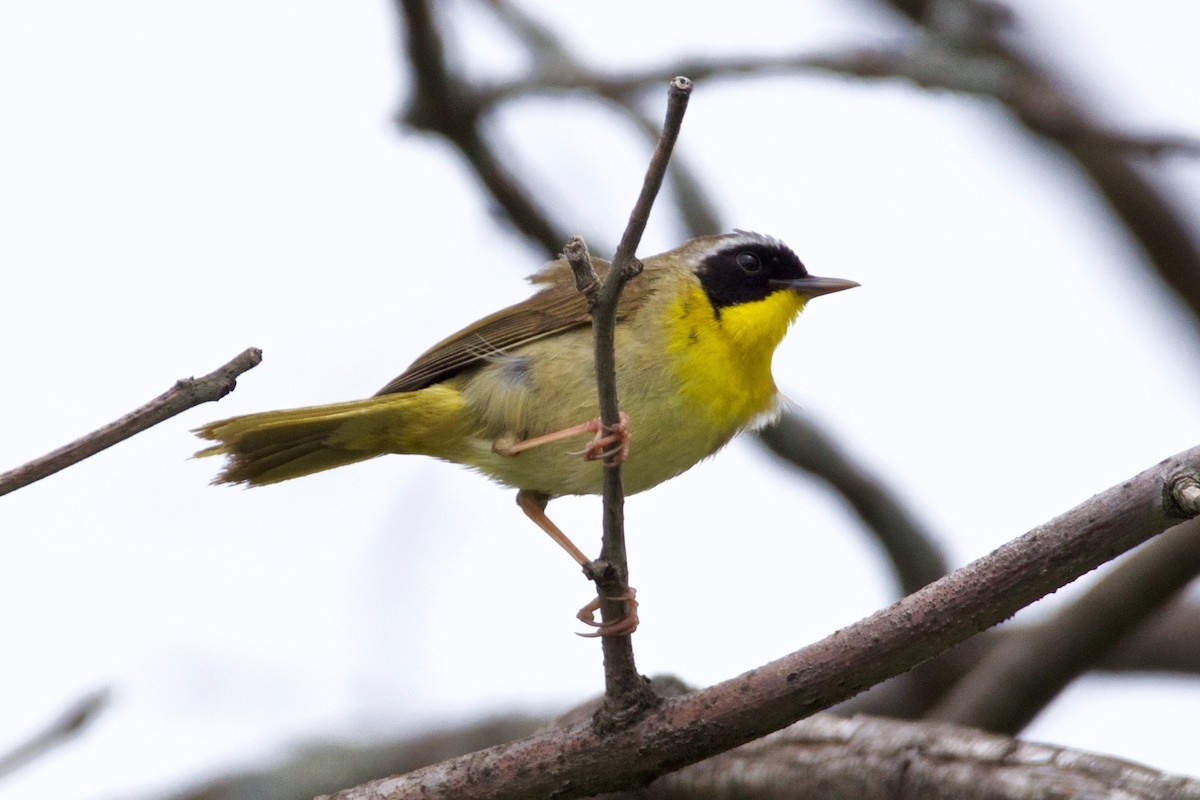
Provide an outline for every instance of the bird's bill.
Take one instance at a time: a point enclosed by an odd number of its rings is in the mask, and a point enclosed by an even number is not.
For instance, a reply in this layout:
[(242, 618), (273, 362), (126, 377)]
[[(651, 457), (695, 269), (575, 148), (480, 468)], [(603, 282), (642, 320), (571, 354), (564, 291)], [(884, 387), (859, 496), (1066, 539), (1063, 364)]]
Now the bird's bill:
[(771, 280), (771, 286), (775, 289), (785, 289), (790, 290), (809, 298), (820, 296), (860, 286), (857, 282), (845, 279), (809, 275), (804, 277), (786, 280)]

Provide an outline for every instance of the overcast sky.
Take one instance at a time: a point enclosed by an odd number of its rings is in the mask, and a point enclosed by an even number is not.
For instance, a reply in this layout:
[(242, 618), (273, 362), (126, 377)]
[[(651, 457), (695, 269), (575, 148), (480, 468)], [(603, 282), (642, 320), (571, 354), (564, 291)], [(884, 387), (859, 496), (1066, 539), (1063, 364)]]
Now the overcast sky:
[[(599, 646), (571, 635), (591, 585), (513, 506), (514, 493), (451, 465), (396, 456), (263, 490), (209, 487), (217, 463), (191, 460), (191, 428), (219, 416), (363, 397), (382, 386), (436, 339), (522, 296), (542, 255), (499, 225), (457, 158), (442, 142), (397, 131), (390, 121), (407, 89), (390, 3), (63, 2), (0, 5), (0, 260), (6, 277), (0, 297), (4, 426), (0, 470), (39, 455), (255, 345), (266, 357), (219, 406), (204, 406), (0, 502), (0, 626), (6, 654), (0, 690), (0, 753), (87, 691), (111, 686), (112, 705), (81, 738), (0, 784), (0, 796), (97, 800), (156, 790), (277, 755), (309, 739), (416, 731), (512, 709), (557, 712), (602, 689)], [(784, 238), (815, 273), (856, 279), (863, 288), (814, 301), (775, 358), (779, 386), (897, 489), (960, 565), (1200, 439), (1200, 349), (1194, 330), (1068, 160), (1024, 136), (1000, 110), (968, 97), (822, 77), (699, 84), (678, 150), (703, 176), (728, 224)], [(754, 441), (740, 441), (677, 480), (627, 501), (632, 576), (644, 606), (635, 645), (641, 670), (705, 685), (737, 674), (867, 615), (894, 599), (886, 564), (835, 495), (777, 471)], [(1182, 0), (1139, 3), (1018, 3), (1025, 33), (1117, 126), (1200, 135), (1200, 9)], [(855, 3), (744, 3), (709, 17), (689, 4), (536, 4), (526, 4), (565, 33), (590, 61), (624, 67), (693, 54), (804, 51), (893, 39), (899, 29)], [(639, 186), (649, 148), (622, 122), (583, 103), (527, 100), (497, 116), (507, 146), (572, 230), (615, 241)], [(1194, 739), (1177, 733), (1200, 716), (1200, 681), (1085, 678), (1026, 732), (1033, 739), (1106, 752), (1197, 775)], [(493, 75), (522, 67), (492, 22), (453, 2), (470, 69)], [(553, 516), (587, 550), (598, 546), (598, 499), (556, 500)], [(1200, 207), (1200, 164), (1172, 158), (1152, 167), (1193, 218)], [(668, 212), (654, 215), (642, 254), (677, 245), (681, 228)], [(711, 593), (718, 568), (729, 588)]]

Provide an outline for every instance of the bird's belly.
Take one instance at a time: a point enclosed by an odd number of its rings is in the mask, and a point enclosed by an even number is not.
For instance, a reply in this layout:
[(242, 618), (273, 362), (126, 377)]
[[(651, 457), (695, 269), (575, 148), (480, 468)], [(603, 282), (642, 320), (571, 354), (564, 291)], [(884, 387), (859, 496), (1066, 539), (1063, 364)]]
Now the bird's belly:
[[(778, 394), (770, 376), (769, 357), (747, 360), (730, 350), (724, 338), (710, 336), (669, 343), (650, 337), (637, 337), (618, 329), (618, 350), (635, 369), (618, 370), (619, 405), (629, 418), (630, 453), (622, 472), (626, 494), (644, 491), (683, 472), (723, 447), (734, 435), (774, 411)], [(558, 337), (552, 344), (535, 341), (513, 356), (500, 357), (457, 384), (479, 423), (478, 434), (449, 459), (469, 465), (504, 484), (553, 496), (602, 493), (604, 467), (599, 462), (582, 460), (581, 453), (591, 433), (540, 445), (513, 455), (500, 455), (492, 449), (498, 439), (516, 440), (542, 435), (589, 421), (598, 415), (591, 336)]]
[[(727, 418), (718, 423), (681, 394), (669, 399), (658, 396), (653, 404), (640, 403), (635, 395), (620, 406), (629, 417), (630, 455), (623, 467), (623, 486), (627, 495), (644, 491), (680, 474), (718, 451), (737, 433), (748, 426), (750, 420)], [(583, 433), (574, 437), (537, 446), (514, 455), (504, 455), (494, 452), (495, 439), (485, 436), (470, 440), (468, 454), (455, 460), (471, 465), (489, 477), (510, 486), (544, 493), (551, 496), (597, 494), (602, 492), (604, 466), (596, 461), (584, 461), (581, 452), (593, 434)], [(762, 409), (763, 415), (770, 414), (772, 403)], [(587, 422), (587, 415), (581, 415), (574, 423)]]

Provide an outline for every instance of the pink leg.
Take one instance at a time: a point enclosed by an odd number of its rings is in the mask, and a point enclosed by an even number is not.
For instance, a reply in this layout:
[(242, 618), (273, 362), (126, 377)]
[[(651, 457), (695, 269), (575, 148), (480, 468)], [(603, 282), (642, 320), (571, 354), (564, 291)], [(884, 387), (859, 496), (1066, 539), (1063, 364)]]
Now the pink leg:
[(545, 508), (550, 498), (543, 494), (520, 489), (517, 496), (517, 504), (528, 517), (545, 532), (582, 566), (587, 566), (591, 562), (583, 553), (545, 513)]
[(620, 420), (617, 424), (606, 429), (599, 418), (564, 429), (535, 437), (514, 442), (497, 441), (493, 443), (493, 451), (503, 456), (515, 456), (524, 451), (543, 445), (589, 433), (595, 434), (592, 440), (583, 450), (573, 454), (582, 455), (585, 460), (605, 460), (606, 465), (611, 466), (619, 465), (627, 459), (630, 449), (629, 416), (621, 411)]
[[(550, 498), (542, 493), (525, 490), (519, 490), (517, 497), (517, 504), (527, 516), (567, 552), (581, 566), (587, 567), (591, 562), (584, 554), (545, 513), (545, 508)], [(628, 611), (626, 615), (617, 620), (605, 623), (596, 623), (594, 619), (595, 612), (600, 609), (601, 599), (597, 597), (577, 612), (577, 618), (589, 625), (597, 628), (596, 632), (587, 634), (577, 634), (585, 637), (612, 636), (632, 633), (637, 627), (639, 623), (637, 612), (636, 590), (630, 587), (627, 594), (616, 599), (624, 600), (628, 605)]]

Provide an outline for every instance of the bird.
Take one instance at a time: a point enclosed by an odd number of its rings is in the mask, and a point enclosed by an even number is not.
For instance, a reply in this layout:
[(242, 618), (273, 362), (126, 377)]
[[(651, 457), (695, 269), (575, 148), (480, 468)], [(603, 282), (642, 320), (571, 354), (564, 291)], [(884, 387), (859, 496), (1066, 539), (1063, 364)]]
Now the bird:
[[(678, 475), (719, 450), (738, 433), (760, 427), (778, 416), (784, 403), (771, 372), (772, 355), (809, 299), (859, 286), (852, 280), (812, 276), (789, 246), (770, 236), (738, 229), (728, 233), (696, 237), (671, 250), (643, 259), (643, 271), (626, 285), (616, 310), (615, 351), (621, 422), (609, 429), (599, 422), (590, 311), (564, 258), (551, 262), (529, 278), (538, 290), (531, 297), (483, 318), (433, 345), (374, 395), (360, 400), (243, 415), (204, 424), (193, 432), (214, 443), (195, 455), (228, 457), (213, 482), (257, 486), (276, 483), (389, 454), (420, 454), (463, 465), (517, 491), (517, 506), (586, 570), (590, 560), (545, 513), (547, 503), (558, 496), (601, 494), (604, 464), (622, 463), (625, 494), (640, 493)], [(631, 633), (638, 625), (637, 602), (630, 590), (624, 617), (602, 623), (592, 621), (599, 597), (576, 615), (603, 636)], [(612, 265), (593, 258), (601, 277)], [(560, 444), (575, 440), (581, 450)]]

